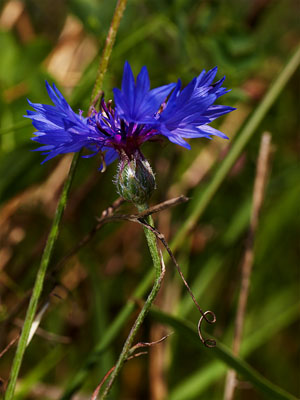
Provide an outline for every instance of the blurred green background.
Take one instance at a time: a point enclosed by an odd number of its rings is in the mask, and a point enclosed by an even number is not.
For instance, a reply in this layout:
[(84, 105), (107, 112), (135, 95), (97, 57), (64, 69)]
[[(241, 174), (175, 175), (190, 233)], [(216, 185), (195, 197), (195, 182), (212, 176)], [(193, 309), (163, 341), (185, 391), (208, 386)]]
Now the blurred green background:
[[(231, 346), (240, 282), (241, 264), (247, 235), (258, 151), (262, 133), (267, 130), (273, 136), (269, 178), (255, 242), (254, 261), (242, 350), (247, 362), (271, 381), (299, 397), (299, 246), (299, 85), (299, 70), (292, 77), (259, 126), (194, 228), (178, 247), (176, 256), (201, 306), (216, 312), (217, 322), (209, 331), (221, 342)], [(295, 50), (299, 40), (299, 3), (295, 0), (253, 0), (203, 1), (129, 0), (117, 37), (104, 83), (105, 99), (112, 98), (112, 88), (120, 86), (124, 61), (128, 59), (136, 75), (143, 65), (147, 65), (152, 87), (175, 81), (180, 77), (185, 85), (203, 69), (219, 66), (218, 78), (226, 75), (225, 86), (233, 89), (219, 102), (236, 107), (236, 111), (220, 119), (213, 125), (227, 134), (231, 141), (197, 139), (191, 142), (192, 150), (188, 151), (165, 141), (144, 144), (143, 151), (155, 169), (158, 187), (152, 199), (152, 205), (183, 193), (191, 198), (191, 202), (163, 212), (155, 217), (156, 226), (170, 241), (188, 216), (247, 120)], [(50, 104), (43, 81), (55, 82), (75, 110), (87, 110), (101, 52), (114, 10), (115, 1), (79, 0), (35, 0), (19, 1), (2, 1), (0, 8), (0, 283), (1, 351), (19, 332), (27, 306), (20, 301), (32, 287), (63, 182), (68, 170), (70, 157), (59, 157), (41, 166), (42, 156), (34, 152), (35, 144), (29, 140), (34, 130), (29, 121), (22, 118), (28, 108), (26, 97), (35, 102)], [(24, 357), (16, 399), (59, 399), (77, 374), (126, 301), (132, 298), (134, 290), (152, 266), (141, 228), (134, 224), (124, 222), (105, 226), (87, 246), (70, 259), (47, 281), (43, 303), (51, 303)], [(113, 392), (112, 399), (151, 399), (155, 400), (222, 399), (227, 366), (206, 352), (196, 349), (183, 333), (172, 329), (175, 333), (163, 343), (150, 349), (149, 356), (137, 358), (127, 363)], [(95, 218), (118, 197), (112, 180), (117, 164), (111, 165), (104, 174), (97, 171), (101, 161), (99, 157), (80, 160), (50, 268), (54, 266), (95, 224)], [(197, 324), (199, 316), (172, 264), (168, 264), (165, 281), (156, 304), (163, 310)], [(134, 313), (83, 380), (77, 399), (88, 399), (104, 375), (113, 365), (134, 320)], [(155, 341), (170, 330), (157, 323), (154, 316), (148, 316), (137, 340)], [(0, 377), (5, 388), (15, 350), (13, 346), (0, 359)], [(243, 381), (235, 394), (235, 399), (264, 399), (263, 395)], [(124, 205), (121, 212), (132, 211), (131, 205)]]

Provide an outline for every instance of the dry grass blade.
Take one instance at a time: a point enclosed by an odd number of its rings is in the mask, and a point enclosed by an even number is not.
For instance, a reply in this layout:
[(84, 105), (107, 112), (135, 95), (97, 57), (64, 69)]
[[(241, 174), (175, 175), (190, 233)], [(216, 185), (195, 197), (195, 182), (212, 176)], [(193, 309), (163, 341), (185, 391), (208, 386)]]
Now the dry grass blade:
[[(259, 215), (263, 201), (269, 168), (269, 161), (271, 149), (271, 135), (268, 133), (264, 133), (261, 140), (254, 186), (252, 208), (250, 226), (248, 234), (244, 256), (242, 264), (242, 271), (241, 286), (235, 323), (235, 327), (233, 343), (233, 354), (238, 355), (240, 350), (244, 321), (250, 284), (250, 280), (254, 256), (254, 239), (258, 224)], [(233, 400), (234, 392), (236, 385), (236, 372), (233, 370), (229, 370), (226, 378), (226, 382), (224, 394), (224, 400)]]

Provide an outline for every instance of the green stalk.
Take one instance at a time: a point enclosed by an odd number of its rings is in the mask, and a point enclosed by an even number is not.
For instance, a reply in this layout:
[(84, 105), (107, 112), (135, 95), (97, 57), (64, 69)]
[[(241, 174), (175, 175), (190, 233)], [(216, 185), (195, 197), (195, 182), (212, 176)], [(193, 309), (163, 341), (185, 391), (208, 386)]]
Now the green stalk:
[(27, 374), (24, 378), (18, 381), (17, 389), (15, 395), (15, 400), (23, 400), (29, 397), (31, 392), (32, 388), (44, 379), (50, 371), (54, 370), (60, 361), (66, 356), (67, 352), (65, 348), (67, 346), (60, 345), (56, 345), (52, 350), (43, 357), (38, 364), (35, 365)]
[(194, 226), (196, 222), (203, 213), (221, 184), (243, 150), (245, 146), (255, 132), (265, 116), (299, 65), (300, 61), (300, 45), (268, 91), (261, 102), (244, 127), (233, 144), (227, 156), (222, 163), (214, 176), (206, 188), (203, 193), (203, 188), (199, 188), (197, 192), (194, 195), (194, 206), (192, 211), (178, 232), (171, 244), (174, 251), (184, 239), (187, 234)]
[(238, 357), (234, 356), (230, 349), (218, 341), (218, 343), (216, 347), (208, 349), (203, 346), (193, 324), (163, 312), (155, 308), (151, 310), (151, 315), (156, 320), (162, 323), (170, 326), (179, 332), (185, 339), (189, 339), (199, 351), (204, 351), (222, 361), (235, 371), (243, 376), (243, 378), (252, 383), (255, 388), (272, 400), (297, 400), (295, 396), (287, 392), (283, 389), (274, 384), (264, 377), (246, 362)]
[(103, 50), (98, 70), (97, 77), (92, 93), (91, 100), (90, 104), (93, 105), (98, 96), (102, 89), (103, 81), (105, 73), (106, 73), (108, 64), (114, 43), (119, 26), (121, 20), (126, 6), (127, 0), (118, 0), (113, 17), (106, 40), (104, 50)]
[[(28, 308), (26, 314), (24, 323), (13, 362), (11, 372), (10, 378), (5, 395), (5, 400), (12, 400), (14, 396), (15, 388), (19, 372), (27, 344), (30, 331), (36, 312), (41, 292), (43, 288), (45, 276), (52, 254), (55, 243), (58, 235), (60, 222), (66, 205), (69, 192), (79, 159), (80, 153), (75, 153), (72, 163), (59, 200), (54, 218), (42, 257)], [(126, 5), (127, 0), (119, 0), (117, 4), (103, 51), (91, 100), (90, 105), (92, 105), (101, 89), (105, 73), (107, 69), (108, 63), (121, 19)]]
[(10, 378), (5, 395), (5, 400), (12, 400), (14, 397), (14, 393), (17, 379), (27, 344), (30, 331), (36, 312), (40, 295), (43, 287), (46, 272), (53, 250), (54, 245), (57, 238), (60, 223), (67, 201), (67, 199), (79, 157), (79, 153), (76, 153), (72, 161), (68, 176), (65, 182), (57, 208), (41, 261), (26, 314), (23, 327), (13, 362)]
[(0, 131), (0, 135), (5, 134), (7, 134), (21, 129), (28, 126), (29, 128), (30, 124), (28, 121), (18, 121), (13, 125), (9, 127), (1, 128)]
[[(155, 280), (152, 289), (145, 302), (143, 307), (138, 315), (134, 324), (127, 338), (114, 370), (111, 375), (110, 379), (101, 398), (102, 399), (106, 398), (114, 382), (122, 368), (129, 355), (133, 342), (137, 333), (139, 329), (150, 309), (152, 304), (156, 297), (158, 293), (160, 288), (163, 275), (160, 258), (157, 247), (156, 237), (151, 231), (144, 227), (144, 231), (152, 259), (154, 267), (155, 273)], [(153, 220), (150, 215), (146, 220), (149, 225), (153, 226)], [(139, 212), (143, 211), (148, 208), (144, 206), (139, 207)]]
[[(194, 196), (195, 201), (192, 206), (191, 213), (184, 224), (180, 227), (177, 234), (174, 238), (170, 245), (173, 251), (177, 249), (184, 239), (188, 232), (200, 217), (203, 213), (226, 176), (228, 172), (255, 131), (290, 79), (299, 65), (300, 61), (300, 45), (278, 76), (255, 111), (239, 134), (238, 138), (233, 144), (232, 148), (207, 186), (204, 192), (200, 191)], [(114, 340), (134, 309), (134, 302), (128, 301), (108, 329), (107, 334), (101, 338), (88, 358), (86, 362), (77, 374), (62, 398), (66, 400), (82, 385), (89, 372), (97, 362), (101, 354)], [(153, 270), (149, 270), (148, 273), (135, 291), (135, 297), (142, 297), (150, 286), (153, 278)]]

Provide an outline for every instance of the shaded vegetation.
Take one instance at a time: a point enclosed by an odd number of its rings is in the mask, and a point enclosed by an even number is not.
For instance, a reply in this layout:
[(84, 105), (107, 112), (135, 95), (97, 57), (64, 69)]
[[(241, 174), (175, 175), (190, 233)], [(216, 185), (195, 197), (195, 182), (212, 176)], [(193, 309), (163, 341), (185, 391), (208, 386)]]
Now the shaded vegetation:
[[(226, 74), (226, 86), (234, 89), (220, 101), (238, 108), (233, 114), (221, 118), (213, 125), (230, 136), (230, 141), (196, 139), (190, 151), (164, 142), (144, 144), (143, 150), (156, 173), (158, 187), (153, 196), (152, 205), (183, 193), (191, 198), (190, 202), (160, 213), (154, 217), (157, 228), (165, 234), (201, 307), (214, 310), (218, 321), (210, 330), (219, 342), (231, 348), (240, 283), (241, 265), (249, 223), (256, 164), (262, 132), (269, 131), (272, 136), (272, 153), (269, 177), (254, 247), (254, 261), (241, 355), (247, 363), (271, 382), (296, 396), (300, 395), (298, 375), (299, 291), (299, 159), (298, 94), (299, 70), (291, 76), (252, 132), (251, 138), (215, 188), (216, 193), (203, 203), (204, 196), (250, 119), (296, 49), (299, 38), (297, 2), (292, 0), (242, 2), (238, 0), (202, 2), (184, 0), (172, 1), (132, 1), (128, 3), (117, 37), (104, 83), (106, 98), (112, 97), (112, 88), (120, 85), (124, 61), (129, 60), (136, 74), (143, 65), (147, 65), (153, 87), (181, 78), (185, 85), (204, 68), (219, 67), (218, 79)], [(116, 2), (91, 0), (45, 1), (28, 0), (23, 2), (9, 1), (1, 5), (0, 29), (0, 175), (0, 280), (1, 300), (0, 352), (19, 334), (27, 303), (21, 302), (33, 285), (47, 236), (70, 161), (70, 156), (53, 159), (41, 167), (42, 156), (34, 152), (35, 144), (29, 140), (33, 130), (31, 123), (21, 118), (28, 106), (25, 98), (38, 102), (49, 102), (43, 81), (55, 82), (75, 109), (87, 110), (100, 57)], [(88, 398), (106, 373), (114, 364), (151, 280), (151, 261), (140, 226), (128, 222), (119, 222), (104, 226), (86, 246), (68, 260), (47, 279), (40, 305), (50, 302), (38, 330), (25, 354), (16, 395), (18, 399), (51, 399), (70, 398), (66, 390), (76, 386), (83, 398)], [(148, 355), (127, 362), (112, 395), (112, 399), (222, 399), (227, 367), (222, 358), (194, 343), (184, 329), (173, 323), (174, 334), (164, 342), (150, 349)], [(50, 266), (51, 271), (62, 258), (95, 225), (95, 220), (117, 197), (112, 181), (116, 165), (111, 165), (104, 174), (99, 173), (100, 158), (80, 159)], [(199, 315), (166, 255), (167, 275), (156, 306), (196, 327)], [(168, 331), (167, 325), (158, 325), (155, 319), (164, 320), (156, 311), (147, 317), (137, 340), (148, 342), (157, 340)], [(242, 381), (235, 393), (235, 399), (264, 399), (265, 393)], [(13, 345), (1, 358), (0, 376), (4, 383), (8, 380), (15, 349)], [(129, 204), (123, 204), (120, 212), (135, 212)], [(191, 229), (181, 234), (185, 221), (191, 221)], [(200, 218), (195, 211), (199, 204), (203, 204)], [(117, 317), (126, 303), (127, 311)], [(119, 326), (113, 324), (118, 317)]]

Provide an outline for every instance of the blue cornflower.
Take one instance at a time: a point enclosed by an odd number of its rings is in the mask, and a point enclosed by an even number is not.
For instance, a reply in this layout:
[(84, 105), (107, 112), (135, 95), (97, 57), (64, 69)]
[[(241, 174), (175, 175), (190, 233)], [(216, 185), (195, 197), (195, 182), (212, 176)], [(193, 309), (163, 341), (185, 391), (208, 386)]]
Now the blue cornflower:
[(217, 67), (208, 72), (203, 71), (182, 90), (180, 79), (177, 84), (173, 83), (150, 90), (150, 83), (147, 68), (143, 67), (135, 81), (130, 65), (125, 63), (121, 90), (114, 89), (115, 108), (111, 107), (111, 102), (106, 103), (102, 98), (99, 113), (94, 109), (89, 117), (84, 117), (81, 112), (75, 113), (55, 86), (51, 87), (46, 81), (46, 88), (54, 106), (45, 105), (28, 101), (35, 111), (27, 111), (26, 117), (31, 119), (36, 131), (33, 140), (43, 145), (35, 150), (42, 151), (46, 156), (44, 162), (60, 154), (76, 152), (85, 147), (92, 152), (87, 158), (98, 153), (105, 154), (104, 161), (106, 166), (118, 158), (126, 162), (136, 159), (144, 160), (140, 149), (142, 144), (156, 135), (166, 136), (170, 141), (185, 147), (191, 148), (184, 138), (204, 137), (209, 138), (213, 135), (228, 138), (223, 133), (207, 125), (219, 116), (234, 110), (231, 106), (214, 105), (215, 100), (228, 91), (222, 85), (224, 78), (214, 83)]

